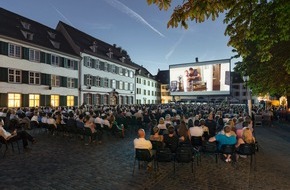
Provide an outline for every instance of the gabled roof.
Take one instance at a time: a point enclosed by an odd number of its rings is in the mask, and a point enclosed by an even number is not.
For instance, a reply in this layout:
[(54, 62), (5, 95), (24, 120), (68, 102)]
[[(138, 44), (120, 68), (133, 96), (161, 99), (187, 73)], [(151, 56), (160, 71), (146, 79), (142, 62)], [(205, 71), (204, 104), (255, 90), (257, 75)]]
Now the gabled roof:
[(158, 70), (158, 72), (156, 76), (155, 75), (156, 80), (162, 84), (169, 84), (170, 77), (169, 74), (169, 70)]
[[(77, 56), (62, 34), (54, 29), (51, 28), (32, 20), (14, 13), (4, 9), (0, 7), (0, 35), (4, 37), (10, 38), (25, 42), (29, 44), (35, 45), (50, 49), (55, 51), (62, 52), (72, 55)], [(30, 39), (25, 37), (26, 34), (33, 35)], [(29, 25), (29, 27), (24, 27), (25, 24)], [(53, 39), (52, 35), (55, 35)]]
[(141, 65), (135, 64), (137, 63), (131, 63), (137, 68), (136, 71), (135, 75), (138, 76), (138, 75), (141, 76), (148, 78), (150, 78), (156, 80), (155, 76), (154, 76), (145, 68)]
[[(110, 61), (115, 62), (121, 65), (132, 67), (136, 69), (131, 60), (127, 52), (120, 47), (118, 47), (115, 45), (111, 45), (98, 39), (83, 32), (61, 21), (60, 21), (57, 26), (57, 30), (62, 30), (62, 28), (64, 28), (66, 32), (72, 40), (75, 45), (78, 46), (74, 49), (78, 49), (80, 52), (76, 52), (80, 54), (81, 52), (89, 54), (90, 55), (102, 58)], [(94, 44), (96, 47), (96, 51), (94, 52), (91, 48)], [(111, 59), (108, 55), (109, 52), (112, 52), (112, 56)], [(124, 59), (124, 61), (121, 60)]]

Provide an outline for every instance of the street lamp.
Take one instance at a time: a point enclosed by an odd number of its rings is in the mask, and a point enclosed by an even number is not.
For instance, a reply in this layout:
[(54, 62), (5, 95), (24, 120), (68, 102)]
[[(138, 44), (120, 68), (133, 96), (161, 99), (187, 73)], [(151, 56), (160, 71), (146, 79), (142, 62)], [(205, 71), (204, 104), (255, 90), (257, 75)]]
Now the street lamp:
[(245, 84), (246, 91), (247, 105), (247, 111), (250, 117), (253, 115), (251, 115), (252, 105), (250, 93), (248, 93), (248, 86), (249, 76), (243, 76), (243, 80)]

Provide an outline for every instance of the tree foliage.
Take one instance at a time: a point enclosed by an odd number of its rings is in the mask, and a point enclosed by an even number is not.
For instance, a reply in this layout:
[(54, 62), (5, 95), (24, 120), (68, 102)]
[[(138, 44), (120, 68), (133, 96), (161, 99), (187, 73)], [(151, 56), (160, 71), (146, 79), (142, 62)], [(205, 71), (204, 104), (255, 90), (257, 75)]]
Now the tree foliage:
[[(249, 75), (250, 79), (249, 84), (254, 93), (267, 93), (283, 95), (290, 95), (290, 17), (290, 1), (286, 0), (221, 0), (217, 1), (213, 0), (184, 0), (183, 3), (175, 7), (166, 27), (180, 27), (188, 28), (188, 21), (194, 21), (199, 23), (209, 19), (215, 20), (221, 13), (226, 12), (224, 22), (227, 26), (224, 34), (230, 37), (228, 45), (233, 47), (237, 54), (242, 57), (242, 62), (237, 63), (235, 70), (239, 72), (243, 75)], [(154, 4), (158, 6), (160, 10), (168, 10), (172, 3), (172, 0), (147, 0), (148, 4)]]

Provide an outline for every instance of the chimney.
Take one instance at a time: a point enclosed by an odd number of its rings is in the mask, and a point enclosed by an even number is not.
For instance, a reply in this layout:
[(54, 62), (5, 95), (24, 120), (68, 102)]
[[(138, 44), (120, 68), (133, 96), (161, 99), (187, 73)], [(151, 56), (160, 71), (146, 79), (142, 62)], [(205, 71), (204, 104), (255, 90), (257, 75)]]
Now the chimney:
[(199, 62), (198, 57), (195, 58), (196, 62)]

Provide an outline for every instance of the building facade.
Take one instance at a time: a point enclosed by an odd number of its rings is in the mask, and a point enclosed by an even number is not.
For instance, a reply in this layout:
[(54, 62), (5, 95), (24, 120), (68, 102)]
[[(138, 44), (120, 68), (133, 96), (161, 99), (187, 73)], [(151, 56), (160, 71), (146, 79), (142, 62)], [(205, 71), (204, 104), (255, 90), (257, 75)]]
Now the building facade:
[(136, 103), (139, 104), (157, 104), (161, 103), (160, 98), (160, 84), (150, 72), (142, 66), (137, 66), (138, 68), (136, 71)]
[(135, 70), (137, 69), (133, 64), (127, 52), (120, 47), (108, 44), (62, 22), (59, 22), (57, 28), (65, 37), (77, 54), (81, 57), (79, 77), (79, 104), (100, 105), (135, 104)]
[(0, 107), (25, 107), (48, 106), (74, 106), (78, 105), (78, 74), (80, 57), (76, 54), (60, 32), (29, 19), (8, 11), (4, 9), (0, 8), (0, 87)]
[(169, 103), (172, 101), (174, 101), (172, 96), (170, 95), (170, 91), (169, 78), (170, 78), (169, 74), (169, 70), (159, 70), (158, 68), (158, 72), (156, 76), (155, 75), (156, 80), (160, 83), (160, 103), (164, 104)]

